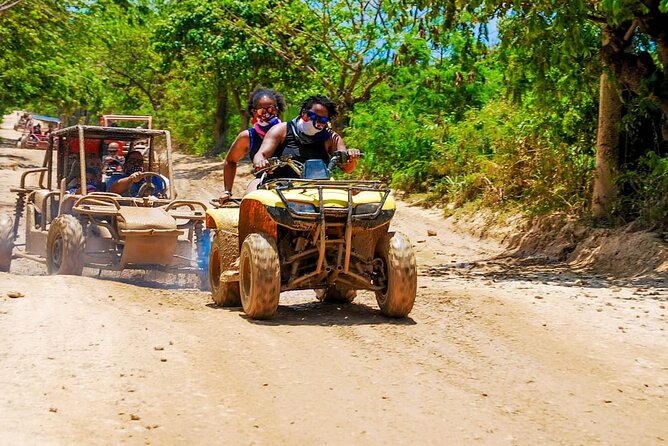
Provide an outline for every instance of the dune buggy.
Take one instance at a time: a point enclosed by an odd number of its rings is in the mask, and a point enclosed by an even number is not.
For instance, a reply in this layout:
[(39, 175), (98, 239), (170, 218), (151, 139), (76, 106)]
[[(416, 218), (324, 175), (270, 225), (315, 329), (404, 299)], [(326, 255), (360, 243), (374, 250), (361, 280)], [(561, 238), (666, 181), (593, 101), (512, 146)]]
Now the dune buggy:
[(57, 128), (60, 128), (61, 122), (59, 118), (40, 115), (32, 115), (31, 119), (23, 125), (23, 134), (17, 142), (17, 147), (25, 149), (40, 149), (45, 150), (48, 146), (48, 136), (50, 132)]
[(317, 299), (327, 302), (350, 303), (356, 296), (356, 290), (373, 290), (382, 314), (393, 317), (405, 317), (412, 309), (416, 294), (417, 283), (416, 262), (412, 247), (407, 237), (400, 232), (387, 232), (396, 207), (389, 188), (377, 181), (330, 180), (330, 171), (345, 160), (346, 152), (336, 152), (327, 167), (322, 160), (309, 160), (303, 165), (288, 157), (271, 159), (265, 174), (285, 166), (291, 167), (301, 178), (262, 179), (258, 190), (218, 208), (207, 210), (206, 227), (215, 231), (209, 258), (209, 278), (214, 302), (223, 306), (242, 306), (248, 316), (258, 319), (271, 318), (277, 310), (280, 292), (290, 290), (315, 289)]
[[(0, 270), (8, 271), (13, 257), (25, 258), (45, 263), (50, 274), (64, 274), (81, 275), (84, 267), (118, 271), (128, 269), (157, 270), (198, 275), (203, 286), (208, 284), (206, 264), (210, 239), (204, 224), (207, 205), (198, 201), (177, 199), (172, 170), (170, 133), (165, 130), (131, 129), (80, 125), (52, 131), (42, 167), (22, 172), (19, 187), (10, 189), (18, 195), (14, 216), (0, 219)], [(121, 141), (132, 149), (135, 142), (144, 140), (149, 144), (145, 167), (145, 180), (136, 196), (123, 196), (105, 191), (104, 176), (100, 176), (105, 145), (108, 141)], [(20, 221), (25, 218), (25, 242), (18, 244)], [(157, 193), (155, 184), (159, 184), (161, 191)], [(164, 158), (157, 154), (164, 149)]]

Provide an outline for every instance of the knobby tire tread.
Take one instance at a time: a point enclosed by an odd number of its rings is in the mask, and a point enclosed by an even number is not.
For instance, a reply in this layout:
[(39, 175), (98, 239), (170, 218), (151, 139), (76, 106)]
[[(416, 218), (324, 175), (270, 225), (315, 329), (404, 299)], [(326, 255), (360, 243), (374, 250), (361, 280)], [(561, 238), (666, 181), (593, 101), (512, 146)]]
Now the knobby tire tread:
[(377, 253), (385, 261), (387, 280), (387, 286), (385, 291), (376, 291), (376, 298), (382, 314), (389, 317), (406, 317), (413, 308), (417, 289), (417, 270), (415, 256), (409, 239), (403, 233), (389, 233), (380, 241)]

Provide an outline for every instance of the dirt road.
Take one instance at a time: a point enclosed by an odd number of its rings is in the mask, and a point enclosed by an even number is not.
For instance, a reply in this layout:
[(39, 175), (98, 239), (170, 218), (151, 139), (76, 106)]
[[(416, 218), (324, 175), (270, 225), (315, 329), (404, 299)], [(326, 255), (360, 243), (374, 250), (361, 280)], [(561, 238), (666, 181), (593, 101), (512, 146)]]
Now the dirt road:
[[(661, 276), (625, 279), (576, 273), (561, 265), (506, 259), (501, 246), (460, 233), (436, 211), (400, 206), (393, 227), (406, 233), (415, 245), (420, 272), (416, 304), (409, 318), (394, 321), (380, 316), (372, 294), (362, 292), (351, 306), (317, 304), (312, 292), (283, 293), (276, 319), (260, 322), (247, 319), (239, 309), (215, 308), (208, 294), (184, 287), (182, 277), (162, 284), (152, 275), (104, 273), (96, 279), (97, 271), (85, 270), (85, 277), (47, 276), (41, 264), (15, 260), (10, 273), (0, 273), (0, 444), (182, 445), (317, 444), (643, 445), (668, 444), (668, 278)], [(176, 159), (177, 186), (185, 197), (207, 199), (221, 191), (221, 164), (180, 155)], [(0, 147), (0, 213), (10, 212), (14, 199), (8, 188), (18, 183), (19, 169), (40, 164), (42, 152)]]

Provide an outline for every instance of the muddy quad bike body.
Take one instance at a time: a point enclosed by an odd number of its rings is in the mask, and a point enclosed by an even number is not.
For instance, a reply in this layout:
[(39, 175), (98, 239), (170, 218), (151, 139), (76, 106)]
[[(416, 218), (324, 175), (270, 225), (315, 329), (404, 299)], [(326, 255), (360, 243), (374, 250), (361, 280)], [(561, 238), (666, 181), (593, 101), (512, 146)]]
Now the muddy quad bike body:
[[(206, 274), (210, 236), (204, 226), (206, 204), (198, 201), (176, 199), (171, 162), (171, 142), (169, 132), (164, 130), (125, 129), (94, 126), (75, 126), (53, 131), (49, 137), (49, 143), (42, 167), (25, 171), (22, 175), (19, 186), (11, 189), (18, 194), (14, 218), (0, 218), (0, 269), (8, 272), (12, 257), (21, 257), (45, 263), (50, 274), (81, 274), (84, 267), (118, 271), (127, 269), (158, 270), (176, 273), (196, 274), (208, 289)], [(93, 164), (103, 169), (104, 146), (106, 141), (123, 141), (131, 148), (135, 141), (147, 141), (150, 145), (146, 165), (146, 179), (136, 196), (124, 196), (106, 191), (106, 186), (99, 183), (90, 188), (77, 186), (86, 183)], [(163, 144), (165, 160), (158, 162), (154, 142), (159, 140)], [(18, 244), (20, 221), (25, 218), (25, 242)], [(156, 194), (155, 183), (162, 183), (162, 190)]]
[(209, 262), (209, 274), (214, 301), (221, 305), (242, 305), (249, 317), (261, 319), (272, 317), (277, 309), (280, 291), (315, 289), (318, 299), (328, 302), (346, 303), (354, 300), (357, 290), (374, 290), (381, 311), (385, 316), (404, 317), (412, 310), (416, 292), (416, 264), (412, 246), (404, 234), (387, 231), (396, 208), (390, 189), (377, 181), (329, 180), (330, 169), (342, 162), (345, 152), (336, 153), (327, 167), (321, 160), (308, 160), (305, 167), (289, 158), (271, 159), (270, 171), (285, 166), (291, 166), (302, 177), (262, 180), (258, 189), (246, 195), (239, 202), (207, 211), (207, 227), (215, 230)]

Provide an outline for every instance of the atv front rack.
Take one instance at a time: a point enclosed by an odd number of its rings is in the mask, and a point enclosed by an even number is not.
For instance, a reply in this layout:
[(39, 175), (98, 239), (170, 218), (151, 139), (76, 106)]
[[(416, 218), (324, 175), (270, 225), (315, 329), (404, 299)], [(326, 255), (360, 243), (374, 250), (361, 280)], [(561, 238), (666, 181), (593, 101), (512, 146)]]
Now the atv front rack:
[[(275, 190), (288, 212), (293, 218), (315, 220), (324, 220), (325, 215), (337, 214), (346, 217), (347, 223), (352, 221), (377, 218), (381, 212), (385, 203), (391, 192), (389, 188), (379, 181), (367, 180), (361, 180), (353, 182), (342, 180), (273, 179), (261, 187), (268, 189)], [(293, 208), (284, 193), (288, 190), (318, 190), (318, 203), (323, 203), (323, 189), (329, 189), (346, 190), (348, 197), (348, 206), (339, 208), (322, 206), (316, 207), (315, 212), (301, 211)], [(369, 212), (355, 213), (355, 209), (352, 205), (354, 195), (364, 191), (378, 192), (383, 194), (379, 202), (369, 203), (376, 204)]]

